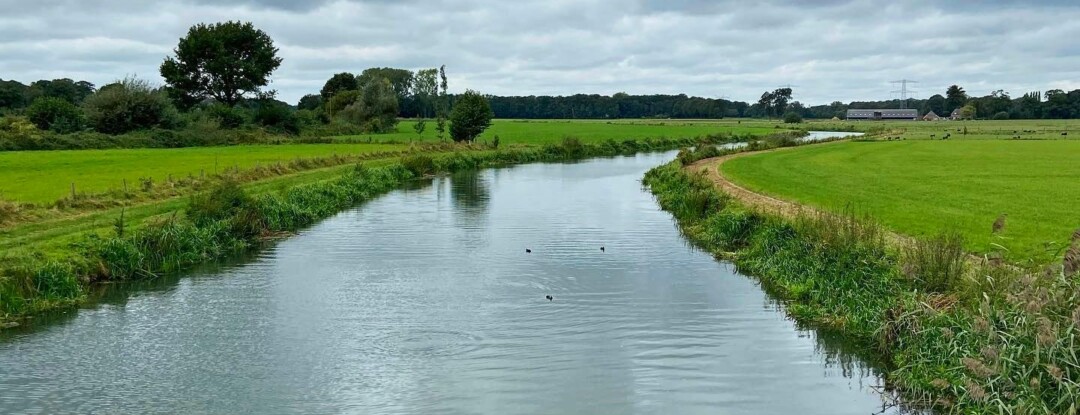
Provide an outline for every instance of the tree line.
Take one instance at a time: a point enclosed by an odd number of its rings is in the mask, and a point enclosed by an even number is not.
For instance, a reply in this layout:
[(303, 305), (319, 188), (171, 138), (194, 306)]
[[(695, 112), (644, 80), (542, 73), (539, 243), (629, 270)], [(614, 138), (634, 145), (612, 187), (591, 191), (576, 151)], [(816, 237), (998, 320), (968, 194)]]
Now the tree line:
[[(231, 22), (193, 25), (159, 68), (166, 85), (158, 86), (131, 76), (98, 88), (90, 82), (67, 79), (41, 80), (27, 85), (12, 80), (0, 81), (0, 146), (4, 150), (102, 147), (107, 146), (182, 146), (230, 143), (238, 140), (216, 132), (241, 130), (276, 134), (324, 136), (342, 134), (395, 132), (401, 114), (416, 114), (415, 130), (420, 135), (426, 128), (426, 119), (434, 116), (440, 140), (445, 134), (456, 141), (471, 141), (490, 125), (492, 114), (487, 98), (473, 90), (452, 98), (448, 95), (445, 67), (413, 71), (389, 68), (370, 68), (357, 75), (342, 73), (333, 75), (318, 94), (307, 95), (295, 106), (276, 99), (276, 91), (266, 89), (272, 74), (283, 62), (270, 36), (249, 23)], [(137, 134), (122, 140), (99, 136)]]

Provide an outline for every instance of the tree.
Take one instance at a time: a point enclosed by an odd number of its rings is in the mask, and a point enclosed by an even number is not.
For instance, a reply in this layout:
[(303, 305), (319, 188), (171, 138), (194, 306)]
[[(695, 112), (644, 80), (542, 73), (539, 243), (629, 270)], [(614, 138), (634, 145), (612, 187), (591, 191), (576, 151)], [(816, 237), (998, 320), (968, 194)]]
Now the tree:
[(82, 115), (77, 107), (73, 104), (62, 98), (56, 97), (39, 97), (28, 107), (26, 113), (29, 120), (39, 128), (43, 130), (50, 130), (62, 133), (68, 133), (76, 131), (82, 128)]
[(83, 106), (88, 123), (97, 131), (110, 134), (119, 134), (131, 131), (156, 127), (171, 127), (177, 122), (178, 114), (166, 95), (152, 86), (147, 81), (131, 77), (103, 87), (96, 93), (85, 100)]
[(379, 133), (392, 131), (396, 126), (399, 107), (397, 98), (389, 81), (384, 79), (380, 79), (364, 85), (356, 100), (342, 111), (341, 116), (350, 122), (361, 126), (368, 131)]
[(409, 97), (412, 90), (412, 86), (414, 78), (413, 72), (405, 69), (401, 69), (384, 67), (385, 68), (373, 68), (365, 69), (357, 78), (358, 85), (361, 87), (377, 79), (385, 79), (389, 81), (393, 90), (399, 101), (403, 101)]
[(432, 68), (418, 71), (412, 83), (412, 95), (417, 104), (417, 116), (426, 118), (435, 114), (435, 98), (439, 95), (438, 73), (438, 69)]
[(313, 94), (307, 94), (300, 99), (297, 105), (297, 109), (302, 110), (315, 110), (320, 107), (323, 103), (323, 99), (321, 95)]
[(418, 117), (413, 127), (414, 131), (418, 134), (418, 139), (421, 139), (424, 132), (426, 128), (426, 122), (424, 118)]
[(783, 119), (784, 123), (799, 123), (803, 122), (802, 116), (798, 112), (790, 111), (784, 114)]
[(941, 114), (944, 115), (951, 114), (952, 111), (963, 106), (967, 102), (968, 97), (965, 91), (960, 87), (956, 85), (951, 85), (946, 92), (946, 101), (945, 114)]
[(946, 111), (946, 98), (939, 94), (935, 94), (927, 100), (927, 107), (925, 112), (932, 111), (936, 114), (940, 116), (948, 116), (950, 111)]
[(5, 81), (0, 78), (0, 108), (24, 108), (28, 103), (27, 99), (29, 87), (19, 82), (12, 80)]
[(344, 91), (355, 90), (359, 90), (359, 84), (356, 77), (352, 74), (347, 72), (342, 72), (334, 75), (324, 83), (324, 85), (320, 91), (320, 94), (324, 101), (327, 101), (331, 99), (333, 95)]
[(969, 104), (960, 108), (959, 118), (964, 119), (970, 120), (976, 118), (977, 110), (975, 106), (971, 104)]
[(445, 65), (441, 65), (439, 69), (440, 84), (438, 96), (436, 98), (436, 114), (437, 120), (436, 127), (437, 135), (440, 141), (442, 140), (446, 131), (446, 127), (447, 107), (449, 106), (447, 92), (448, 83), (445, 73)]
[(762, 108), (766, 117), (770, 118), (773, 112), (772, 107), (775, 97), (773, 92), (766, 91), (766, 92), (762, 94), (757, 104)]
[(458, 97), (450, 116), (451, 125), (450, 129), (451, 137), (456, 141), (472, 141), (491, 125), (493, 114), (487, 99), (475, 91), (469, 90), (462, 95)]
[(88, 96), (95, 92), (94, 84), (84, 81), (77, 82), (67, 78), (51, 80), (41, 80), (31, 83), (28, 93), (29, 97), (35, 98), (42, 97), (52, 97), (62, 99), (76, 105), (82, 102)]
[(255, 28), (252, 23), (230, 22), (191, 26), (186, 37), (182, 38), (174, 52), (176, 57), (168, 57), (160, 67), (161, 75), (181, 101), (188, 102), (211, 98), (228, 106), (234, 106), (248, 94), (255, 93), (268, 84), (271, 73), (280, 66), (282, 59), (277, 56), (278, 49), (274, 45), (272, 39), (264, 32)]

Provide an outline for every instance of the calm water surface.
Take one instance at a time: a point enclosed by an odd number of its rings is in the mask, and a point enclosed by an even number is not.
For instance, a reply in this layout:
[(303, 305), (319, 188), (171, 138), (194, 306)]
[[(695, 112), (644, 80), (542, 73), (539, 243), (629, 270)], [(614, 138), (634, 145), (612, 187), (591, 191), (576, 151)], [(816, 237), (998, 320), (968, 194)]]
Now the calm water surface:
[(397, 191), (325, 221), (244, 261), (138, 287), (111, 287), (97, 305), (27, 327), (0, 333), (0, 413), (352, 413), (375, 414), (789, 414), (867, 414), (882, 410), (882, 401), (873, 387), (882, 383), (873, 370), (844, 352), (842, 343), (796, 327), (753, 281), (687, 245), (669, 218), (640, 186), (642, 172), (673, 157), (668, 153), (563, 164), (541, 164), (455, 175)]

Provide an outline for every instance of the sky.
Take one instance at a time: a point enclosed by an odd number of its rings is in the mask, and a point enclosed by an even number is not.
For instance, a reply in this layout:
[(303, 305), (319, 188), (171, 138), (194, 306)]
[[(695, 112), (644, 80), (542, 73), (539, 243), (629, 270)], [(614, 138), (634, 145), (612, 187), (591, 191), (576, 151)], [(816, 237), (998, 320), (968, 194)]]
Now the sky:
[(272, 37), (283, 60), (270, 85), (282, 100), (294, 103), (305, 94), (316, 93), (332, 74), (386, 66), (416, 70), (446, 64), (451, 93), (470, 89), (493, 95), (568, 95), (578, 93), (682, 94), (755, 102), (764, 91), (792, 84), (795, 99), (807, 104), (898, 98), (893, 80), (915, 79), (913, 98), (926, 98), (958, 83), (976, 97), (1001, 88), (1015, 97), (1031, 90), (1080, 89), (1080, 0), (1014, 1), (895, 1), (556, 0), (155, 0), (0, 0), (0, 78), (29, 82), (40, 79), (71, 78), (103, 85), (131, 74), (161, 84), (158, 67), (191, 25), (231, 20), (249, 21)]

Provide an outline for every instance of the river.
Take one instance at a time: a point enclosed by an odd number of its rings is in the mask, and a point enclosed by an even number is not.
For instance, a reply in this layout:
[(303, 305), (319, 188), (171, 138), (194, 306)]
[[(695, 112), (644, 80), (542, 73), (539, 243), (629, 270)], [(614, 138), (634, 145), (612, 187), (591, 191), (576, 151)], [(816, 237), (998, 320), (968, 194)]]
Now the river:
[(352, 413), (375, 414), (867, 414), (882, 410), (879, 372), (850, 353), (842, 340), (796, 326), (752, 280), (686, 244), (668, 214), (660, 210), (639, 181), (645, 171), (674, 157), (670, 152), (557, 164), (535, 164), (457, 174), (415, 184), (330, 218), (248, 258), (142, 284), (107, 287), (93, 305), (0, 333), (0, 413)]

